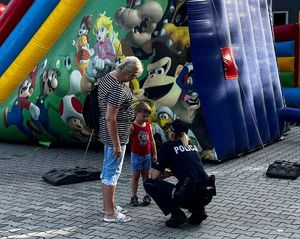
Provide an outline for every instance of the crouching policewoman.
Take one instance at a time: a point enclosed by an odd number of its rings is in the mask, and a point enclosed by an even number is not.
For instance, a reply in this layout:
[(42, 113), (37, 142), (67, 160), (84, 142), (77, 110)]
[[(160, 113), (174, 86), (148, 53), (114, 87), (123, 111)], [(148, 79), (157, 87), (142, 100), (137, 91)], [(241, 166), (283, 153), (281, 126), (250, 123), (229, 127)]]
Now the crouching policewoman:
[[(208, 176), (203, 167), (197, 147), (191, 144), (187, 135), (188, 127), (185, 122), (178, 119), (173, 121), (168, 132), (169, 141), (164, 143), (158, 155), (158, 162), (152, 165), (152, 172), (151, 179), (146, 180), (144, 184), (145, 189), (165, 215), (171, 214), (170, 219), (166, 221), (166, 226), (176, 228), (187, 222), (194, 225), (199, 224), (208, 217), (204, 208), (211, 201), (213, 196), (216, 195), (215, 180), (214, 176)], [(173, 176), (179, 181), (175, 185), (162, 179)], [(191, 214), (188, 219), (182, 209), (187, 209)]]

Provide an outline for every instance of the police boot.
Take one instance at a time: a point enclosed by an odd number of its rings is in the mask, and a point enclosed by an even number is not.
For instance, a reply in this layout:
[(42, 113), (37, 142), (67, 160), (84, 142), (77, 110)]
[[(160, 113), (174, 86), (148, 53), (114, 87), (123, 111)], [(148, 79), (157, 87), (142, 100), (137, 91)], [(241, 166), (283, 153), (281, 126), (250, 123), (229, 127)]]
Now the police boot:
[(177, 209), (176, 211), (171, 213), (171, 215), (170, 219), (165, 222), (166, 226), (172, 228), (176, 228), (180, 226), (186, 222), (187, 222), (187, 218), (183, 211), (181, 209)]
[(191, 215), (187, 220), (188, 223), (193, 225), (197, 225), (203, 223), (201, 222), (207, 218), (207, 215), (204, 208), (196, 211), (193, 211)]
[(213, 196), (216, 196), (216, 190), (215, 179), (215, 175), (210, 175), (209, 178), (209, 187)]

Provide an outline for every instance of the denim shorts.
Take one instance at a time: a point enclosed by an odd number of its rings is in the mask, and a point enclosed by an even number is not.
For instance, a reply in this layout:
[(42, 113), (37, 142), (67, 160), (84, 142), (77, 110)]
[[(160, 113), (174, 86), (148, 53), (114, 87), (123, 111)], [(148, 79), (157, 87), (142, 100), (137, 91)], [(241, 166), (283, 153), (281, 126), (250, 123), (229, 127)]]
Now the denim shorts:
[(131, 167), (134, 172), (137, 172), (143, 169), (150, 169), (151, 167), (151, 154), (145, 155), (141, 155), (133, 153), (131, 153)]
[(104, 155), (103, 166), (102, 171), (100, 177), (102, 181), (103, 184), (107, 185), (116, 186), (117, 184), (118, 179), (121, 173), (123, 163), (126, 149), (126, 145), (121, 146), (121, 150), (122, 152), (121, 156), (117, 159), (114, 155), (113, 157), (114, 148), (111, 146), (104, 145)]

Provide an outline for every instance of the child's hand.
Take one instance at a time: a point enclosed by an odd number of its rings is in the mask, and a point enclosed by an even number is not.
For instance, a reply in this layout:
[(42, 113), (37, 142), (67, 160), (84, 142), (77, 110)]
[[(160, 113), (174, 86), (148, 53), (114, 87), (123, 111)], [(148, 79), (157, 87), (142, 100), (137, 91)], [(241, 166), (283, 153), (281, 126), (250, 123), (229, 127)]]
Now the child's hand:
[(152, 158), (152, 162), (156, 163), (157, 161), (157, 155), (153, 155)]

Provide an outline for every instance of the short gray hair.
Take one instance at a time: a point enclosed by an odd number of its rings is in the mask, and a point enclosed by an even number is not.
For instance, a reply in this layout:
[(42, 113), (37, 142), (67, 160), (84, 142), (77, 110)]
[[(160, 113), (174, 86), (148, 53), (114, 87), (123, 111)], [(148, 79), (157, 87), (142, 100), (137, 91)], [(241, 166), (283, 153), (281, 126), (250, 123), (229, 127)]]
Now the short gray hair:
[(121, 63), (117, 66), (116, 70), (122, 71), (126, 71), (129, 72), (134, 73), (138, 72), (139, 76), (143, 73), (143, 66), (141, 62), (137, 57), (133, 56), (128, 56), (124, 58)]

